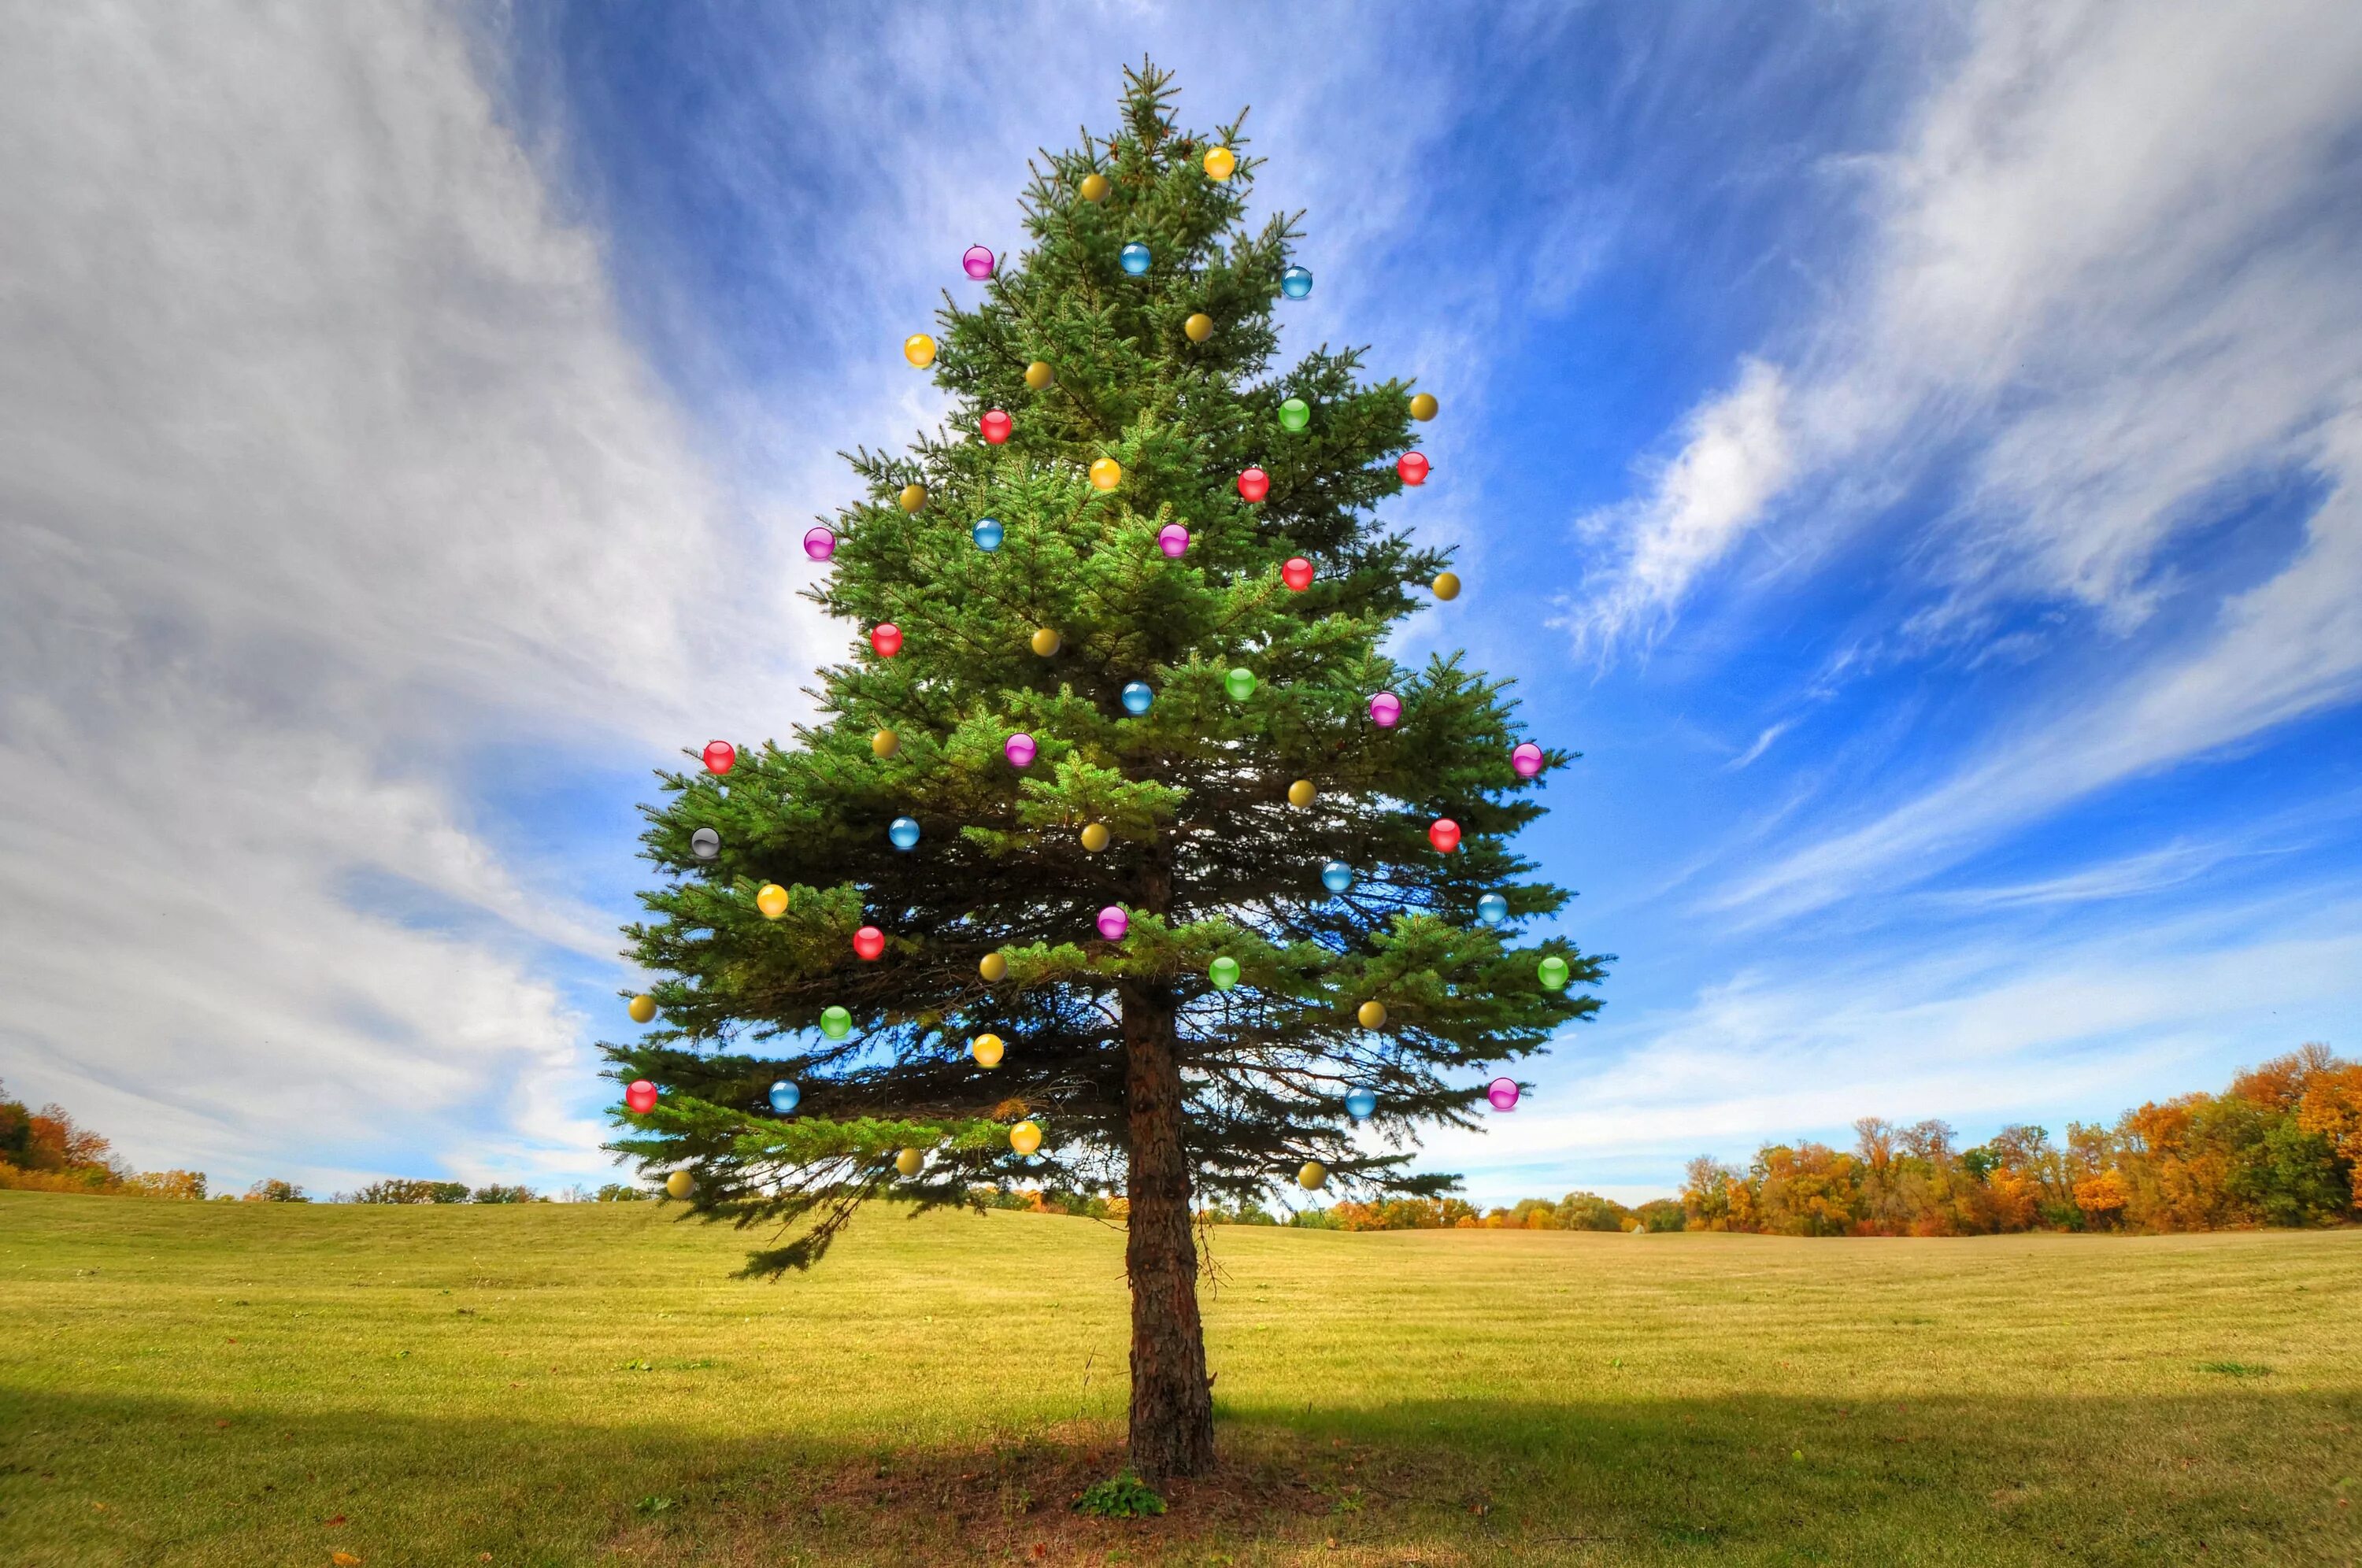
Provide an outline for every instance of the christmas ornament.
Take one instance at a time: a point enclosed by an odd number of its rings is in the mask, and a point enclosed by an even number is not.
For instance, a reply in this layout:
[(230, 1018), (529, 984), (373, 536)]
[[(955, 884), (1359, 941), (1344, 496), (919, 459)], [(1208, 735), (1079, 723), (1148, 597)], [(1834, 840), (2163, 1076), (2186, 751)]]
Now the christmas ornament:
[(883, 933), (876, 927), (865, 925), (855, 933), (853, 945), (856, 955), (865, 961), (876, 961), (883, 955), (886, 940)]
[(1187, 550), (1190, 541), (1188, 531), (1180, 524), (1169, 524), (1161, 528), (1157, 536), (1157, 544), (1163, 554), (1169, 558), (1179, 558)]
[(1258, 467), (1250, 467), (1240, 474), (1237, 480), (1237, 489), (1243, 499), (1250, 502), (1260, 502), (1268, 495), (1270, 485), (1269, 476)]
[(898, 850), (908, 851), (915, 847), (921, 837), (920, 826), (914, 819), (906, 816), (897, 818), (890, 823), (889, 833), (889, 841)]
[(907, 513), (914, 513), (923, 506), (929, 492), (923, 484), (913, 482), (905, 486), (898, 492), (897, 501), (900, 509)]
[(1293, 591), (1305, 591), (1311, 586), (1315, 574), (1314, 564), (1305, 558), (1296, 557), (1289, 559), (1283, 565), (1282, 575), (1285, 585)]
[(1228, 671), (1224, 678), (1224, 689), (1231, 700), (1241, 701), (1248, 700), (1254, 692), (1258, 681), (1253, 671), (1242, 667), (1236, 667)]
[(1217, 991), (1228, 991), (1237, 984), (1241, 975), (1241, 967), (1236, 958), (1225, 955), (1215, 957), (1209, 964), (1208, 973), (1209, 981)]
[(898, 734), (890, 729), (881, 729), (874, 734), (870, 745), (874, 755), (880, 759), (891, 757), (899, 749), (900, 742)]
[(833, 530), (824, 525), (815, 525), (807, 531), (803, 538), (803, 547), (809, 558), (817, 561), (826, 561), (832, 558), (836, 544), (836, 538)]
[(655, 1109), (658, 1097), (657, 1087), (646, 1079), (637, 1079), (628, 1086), (625, 1096), (627, 1107), (635, 1114), (646, 1115)]
[(1209, 339), (1214, 330), (1214, 323), (1210, 315), (1201, 313), (1196, 313), (1187, 317), (1184, 324), (1185, 336), (1192, 342), (1202, 344)]
[(1005, 535), (1004, 525), (995, 518), (987, 517), (977, 521), (972, 527), (972, 539), (980, 549), (988, 552), (998, 551), (1004, 540)]
[(1513, 1080), (1505, 1077), (1493, 1080), (1487, 1088), (1487, 1099), (1495, 1110), (1506, 1112), (1515, 1110), (1520, 1097), (1519, 1086)]
[(1404, 453), (1397, 460), (1396, 467), (1399, 475), (1405, 484), (1413, 486), (1423, 485), (1430, 471), (1430, 465), (1428, 458), (1420, 452), (1411, 451)]
[(898, 1153), (895, 1162), (896, 1170), (906, 1178), (917, 1176), (923, 1166), (924, 1155), (922, 1151), (915, 1147), (905, 1147)]
[(1063, 645), (1061, 634), (1051, 628), (1039, 628), (1033, 632), (1029, 640), (1029, 646), (1035, 655), (1045, 657), (1054, 656)]
[(1550, 955), (1542, 958), (1538, 965), (1538, 978), (1544, 990), (1562, 991), (1571, 980), (1571, 968), (1565, 959), (1556, 955)]
[(1300, 1168), (1297, 1177), (1300, 1186), (1308, 1190), (1317, 1190), (1324, 1186), (1328, 1177), (1328, 1171), (1324, 1165), (1318, 1161), (1308, 1161)]
[(997, 1067), (1002, 1060), (1004, 1053), (1004, 1042), (996, 1034), (988, 1032), (977, 1036), (971, 1043), (971, 1054), (979, 1066), (988, 1069)]
[(1087, 852), (1094, 854), (1105, 850), (1111, 839), (1110, 830), (1103, 823), (1093, 823), (1083, 827), (1079, 835), (1080, 843)]
[(1372, 999), (1363, 1002), (1357, 1011), (1357, 1020), (1362, 1029), (1374, 1031), (1383, 1028), (1388, 1016), (1386, 1007), (1380, 1001)]
[(1462, 582), (1456, 574), (1447, 570), (1438, 575), (1431, 583), (1431, 589), (1438, 600), (1447, 602), (1457, 599), (1461, 591)]
[(921, 333), (907, 337), (902, 348), (906, 359), (913, 367), (924, 369), (932, 365), (936, 356), (936, 344), (931, 336)]
[(890, 658), (899, 653), (903, 645), (903, 636), (898, 625), (892, 623), (883, 623), (873, 629), (869, 639), (873, 649), (878, 657)]
[(820, 1028), (824, 1036), (833, 1041), (841, 1041), (848, 1037), (852, 1030), (853, 1021), (850, 1011), (841, 1005), (831, 1005), (821, 1014)]
[(627, 1005), (627, 1013), (633, 1021), (645, 1024), (654, 1019), (657, 1010), (657, 1004), (651, 996), (642, 994), (632, 997)]
[(1368, 710), (1372, 722), (1380, 728), (1392, 728), (1399, 724), (1404, 706), (1398, 697), (1388, 690), (1375, 694), (1369, 700)]
[(1228, 147), (1216, 146), (1208, 149), (1202, 160), (1203, 170), (1209, 178), (1218, 182), (1227, 181), (1236, 170), (1236, 157)]
[(1098, 202), (1105, 199), (1111, 188), (1109, 181), (1103, 174), (1093, 172), (1085, 176), (1079, 183), (1078, 193), (1086, 201)]
[(1024, 374), (1024, 381), (1029, 390), (1041, 391), (1053, 384), (1054, 378), (1054, 369), (1047, 361), (1036, 360), (1029, 363)]
[(1150, 249), (1145, 244), (1136, 241), (1126, 244), (1120, 252), (1120, 264), (1128, 275), (1138, 276), (1145, 274), (1151, 267), (1152, 259)]
[(758, 910), (767, 919), (777, 920), (783, 916), (789, 907), (789, 896), (786, 889), (775, 883), (767, 883), (758, 890), (756, 900)]
[(692, 854), (700, 860), (710, 861), (717, 857), (721, 848), (721, 839), (717, 832), (710, 827), (701, 827), (692, 834), (690, 843)]
[(1122, 468), (1114, 458), (1102, 457), (1090, 464), (1089, 476), (1092, 484), (1101, 491), (1112, 491), (1121, 482)]
[(1462, 834), (1459, 824), (1450, 819), (1440, 818), (1430, 824), (1428, 834), (1431, 844), (1440, 853), (1448, 855), (1456, 851), (1460, 845)]
[(1004, 955), (998, 952), (986, 954), (979, 962), (978, 970), (981, 978), (988, 983), (997, 983), (1005, 977), (1008, 971), (1008, 963)]
[(985, 441), (992, 446), (1005, 444), (1010, 438), (1013, 428), (1011, 417), (1003, 410), (994, 409), (986, 412), (979, 419), (979, 430)]
[(1414, 420), (1426, 421), (1433, 419), (1439, 411), (1440, 406), (1437, 399), (1431, 393), (1420, 392), (1413, 395), (1409, 401), (1408, 412)]
[(1352, 868), (1342, 861), (1331, 860), (1324, 864), (1321, 873), (1322, 884), (1332, 893), (1342, 894), (1352, 886), (1353, 879)]
[(1509, 911), (1507, 900), (1496, 892), (1487, 892), (1477, 900), (1477, 919), (1487, 927), (1498, 927), (1508, 918)]
[(1289, 299), (1304, 299), (1311, 292), (1313, 278), (1309, 270), (1299, 264), (1291, 264), (1282, 272), (1281, 284), (1283, 293)]
[(1011, 765), (1021, 769), (1029, 767), (1038, 756), (1038, 747), (1033, 738), (1028, 734), (1021, 732), (1009, 736), (1004, 747), (1005, 756)]
[(708, 743), (702, 752), (702, 761), (708, 770), (716, 775), (726, 775), (737, 760), (735, 747), (726, 741), (714, 740)]
[(696, 1184), (692, 1174), (687, 1170), (676, 1170), (668, 1176), (665, 1184), (667, 1192), (673, 1199), (687, 1200), (695, 1191)]
[(1011, 1148), (1021, 1155), (1032, 1155), (1040, 1147), (1043, 1141), (1042, 1129), (1033, 1121), (1027, 1119), (1011, 1127), (1009, 1137)]
[(1150, 710), (1153, 700), (1153, 691), (1145, 682), (1134, 681), (1127, 684), (1121, 690), (1121, 702), (1126, 711), (1134, 716), (1143, 715)]
[(1120, 906), (1110, 905), (1101, 910), (1097, 918), (1097, 930), (1102, 938), (1110, 941), (1120, 941), (1128, 932), (1129, 921), (1128, 913)]
[(1537, 776), (1542, 769), (1546, 759), (1543, 751), (1538, 745), (1529, 742), (1521, 744), (1513, 750), (1511, 757), (1513, 768), (1520, 778), (1529, 779)]
[(1285, 430), (1293, 433), (1301, 432), (1308, 427), (1310, 416), (1310, 407), (1302, 398), (1291, 397), (1280, 403), (1277, 413), (1280, 424)]
[(1349, 1090), (1343, 1102), (1348, 1114), (1357, 1121), (1365, 1120), (1374, 1113), (1377, 1104), (1377, 1096), (1367, 1088), (1358, 1087)]
[(995, 271), (995, 259), (992, 251), (980, 243), (970, 247), (963, 255), (963, 269), (971, 280), (982, 281), (990, 278)]
[(767, 1098), (774, 1111), (783, 1115), (792, 1112), (800, 1102), (800, 1089), (794, 1082), (782, 1079), (775, 1082), (769, 1088)]
[(1297, 779), (1291, 784), (1287, 792), (1287, 798), (1291, 805), (1299, 808), (1308, 808), (1317, 797), (1316, 787), (1308, 779)]

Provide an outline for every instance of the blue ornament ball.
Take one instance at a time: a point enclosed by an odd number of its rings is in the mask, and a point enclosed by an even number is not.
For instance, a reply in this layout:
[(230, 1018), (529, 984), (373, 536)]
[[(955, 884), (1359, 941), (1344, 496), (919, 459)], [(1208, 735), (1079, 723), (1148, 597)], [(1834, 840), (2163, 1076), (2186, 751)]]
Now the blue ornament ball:
[(996, 551), (1001, 547), (1005, 535), (1003, 525), (995, 518), (987, 517), (977, 521), (971, 529), (974, 541), (978, 547), (988, 552)]
[(1299, 264), (1294, 264), (1286, 268), (1282, 274), (1281, 282), (1283, 293), (1290, 299), (1304, 299), (1312, 290), (1313, 276), (1308, 269)]
[(1126, 711), (1136, 717), (1149, 712), (1153, 700), (1153, 691), (1145, 682), (1134, 681), (1128, 684), (1122, 689), (1121, 701)]
[(1330, 892), (1341, 894), (1351, 887), (1354, 878), (1352, 869), (1343, 862), (1332, 860), (1325, 864), (1321, 872), (1321, 880)]
[(1477, 917), (1482, 923), (1489, 927), (1498, 927), (1507, 919), (1509, 911), (1506, 899), (1498, 893), (1489, 892), (1481, 897), (1477, 905)]
[(782, 1114), (791, 1113), (800, 1100), (800, 1088), (792, 1081), (779, 1080), (773, 1084), (768, 1092), (769, 1101), (774, 1110)]
[(916, 820), (907, 817), (894, 819), (889, 827), (889, 840), (897, 849), (906, 851), (912, 849), (920, 842), (921, 831)]
[(1120, 265), (1126, 273), (1132, 276), (1141, 276), (1150, 270), (1152, 259), (1150, 249), (1145, 244), (1135, 241), (1125, 245), (1120, 253)]
[(1345, 1107), (1349, 1114), (1357, 1121), (1365, 1120), (1374, 1113), (1377, 1104), (1377, 1098), (1374, 1091), (1366, 1088), (1357, 1087), (1349, 1091), (1345, 1098)]

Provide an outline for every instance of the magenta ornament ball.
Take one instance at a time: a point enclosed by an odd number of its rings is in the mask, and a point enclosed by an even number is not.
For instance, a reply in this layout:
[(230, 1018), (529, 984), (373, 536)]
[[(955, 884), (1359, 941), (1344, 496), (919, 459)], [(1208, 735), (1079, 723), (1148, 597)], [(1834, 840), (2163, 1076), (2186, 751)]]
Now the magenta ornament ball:
[(1097, 929), (1103, 938), (1109, 941), (1121, 940), (1128, 932), (1129, 921), (1127, 912), (1121, 907), (1110, 905), (1101, 910), (1097, 918)]
[(1402, 712), (1401, 700), (1392, 691), (1382, 691), (1370, 698), (1369, 713), (1374, 723), (1382, 728), (1391, 728), (1398, 724)]
[(1190, 541), (1188, 531), (1179, 524), (1169, 524), (1163, 527), (1157, 535), (1157, 543), (1164, 555), (1169, 558), (1178, 558), (1187, 551)]
[(1512, 1111), (1518, 1105), (1520, 1096), (1519, 1087), (1513, 1079), (1504, 1077), (1492, 1081), (1487, 1089), (1487, 1099), (1495, 1111)]
[(1540, 746), (1532, 743), (1524, 743), (1514, 748), (1511, 757), (1513, 768), (1521, 778), (1532, 778), (1541, 771), (1544, 764), (1544, 754)]
[(996, 270), (993, 251), (979, 244), (972, 246), (963, 254), (963, 269), (970, 279), (980, 281), (990, 278)]
[(1020, 732), (1009, 737), (1004, 748), (1007, 758), (1014, 766), (1020, 768), (1029, 767), (1038, 754), (1038, 746), (1031, 734)]
[(803, 538), (803, 547), (809, 558), (817, 561), (827, 561), (832, 558), (836, 546), (836, 536), (831, 529), (825, 526), (815, 526), (807, 531)]

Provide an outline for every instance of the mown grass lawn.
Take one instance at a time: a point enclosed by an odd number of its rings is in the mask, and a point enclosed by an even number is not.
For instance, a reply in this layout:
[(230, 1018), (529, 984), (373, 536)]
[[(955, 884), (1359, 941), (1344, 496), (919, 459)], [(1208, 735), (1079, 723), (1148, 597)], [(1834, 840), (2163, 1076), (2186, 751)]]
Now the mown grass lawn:
[(371, 1564), (1104, 1562), (2353, 1563), (2362, 1551), (2362, 1232), (1912, 1242), (1476, 1232), (1356, 1234), (1221, 1228), (1207, 1308), (1225, 1464), (1145, 1524), (1076, 1518), (1070, 1496), (1120, 1463), (1125, 1341), (1120, 1234), (1089, 1220), (1011, 1214), (867, 1217), (815, 1275), (770, 1285), (730, 1279), (746, 1239), (641, 1205), (408, 1209), (164, 1203), (0, 1192), (0, 1565)]

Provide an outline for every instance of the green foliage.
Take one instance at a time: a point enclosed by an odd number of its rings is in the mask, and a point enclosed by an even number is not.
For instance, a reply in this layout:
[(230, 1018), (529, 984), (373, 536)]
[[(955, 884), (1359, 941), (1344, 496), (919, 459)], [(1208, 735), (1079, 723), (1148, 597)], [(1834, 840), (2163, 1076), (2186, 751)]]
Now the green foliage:
[(246, 1202), (307, 1203), (311, 1201), (301, 1186), (280, 1178), (269, 1178), (253, 1183), (244, 1195)]
[(655, 1196), (646, 1187), (638, 1185), (610, 1183), (602, 1186), (597, 1191), (594, 1201), (603, 1203), (648, 1201)]
[(387, 1178), (370, 1184), (352, 1195), (352, 1201), (362, 1204), (401, 1205), (464, 1203), (469, 1200), (469, 1190), (465, 1183), (404, 1178)]
[(1113, 1477), (1097, 1482), (1085, 1489), (1072, 1506), (1076, 1513), (1103, 1518), (1133, 1518), (1162, 1516), (1168, 1507), (1164, 1498), (1142, 1481), (1138, 1474), (1128, 1468)]
[(469, 1199), (477, 1204), (517, 1204), (545, 1201), (539, 1195), (527, 1186), (493, 1184), (475, 1188)]

